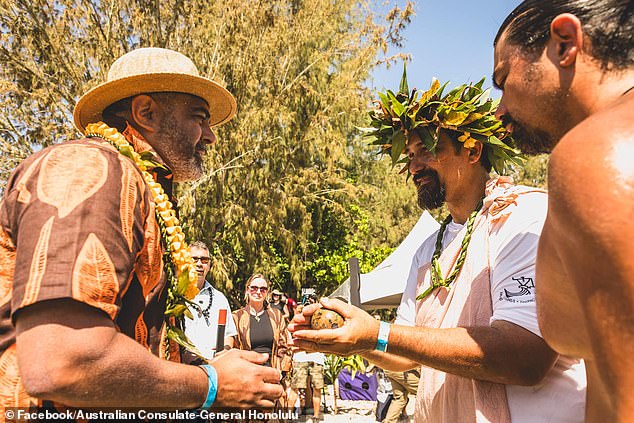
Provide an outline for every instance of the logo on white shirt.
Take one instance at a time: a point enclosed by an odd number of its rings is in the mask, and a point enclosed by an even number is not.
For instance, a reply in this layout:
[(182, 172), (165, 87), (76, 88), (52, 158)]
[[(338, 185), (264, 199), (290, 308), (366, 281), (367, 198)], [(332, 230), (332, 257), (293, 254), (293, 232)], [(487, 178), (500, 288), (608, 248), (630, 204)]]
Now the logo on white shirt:
[[(513, 302), (530, 302), (534, 301), (534, 291), (535, 285), (532, 277), (512, 277), (511, 279), (517, 283), (518, 291), (510, 291), (505, 288), (504, 291), (504, 295), (501, 291), (499, 294), (499, 301), (503, 300)], [(514, 297), (522, 297), (528, 295), (533, 297), (528, 299), (519, 298), (515, 301)]]

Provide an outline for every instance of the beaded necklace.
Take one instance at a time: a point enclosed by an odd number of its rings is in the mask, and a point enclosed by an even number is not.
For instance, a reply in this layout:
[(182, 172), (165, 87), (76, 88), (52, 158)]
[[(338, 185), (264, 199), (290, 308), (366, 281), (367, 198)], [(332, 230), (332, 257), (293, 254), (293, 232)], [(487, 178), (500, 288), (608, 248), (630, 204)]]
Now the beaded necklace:
[(434, 253), (431, 260), (430, 281), (430, 287), (417, 296), (417, 300), (421, 300), (428, 296), (433, 290), (441, 286), (448, 288), (453, 282), (459, 274), (466, 259), (467, 250), (470, 242), (474, 227), (476, 217), (483, 205), (483, 199), (481, 199), (475, 209), (470, 215), (467, 221), (467, 227), (465, 235), (462, 241), (458, 258), (453, 270), (447, 278), (443, 278), (439, 262), (439, 258), (442, 250), (442, 243), (445, 230), (448, 225), (452, 220), (452, 215), (447, 216), (442, 223), (436, 240)]
[[(207, 290), (209, 293), (209, 298), (207, 306), (203, 310), (202, 306), (204, 303), (201, 298), (198, 300), (198, 304), (193, 304), (197, 310), (199, 319), (200, 317), (204, 318), (207, 325), (210, 325), (209, 317), (210, 315), (210, 311), (213, 301), (214, 293), (213, 295), (213, 290), (210, 286)], [(205, 290), (204, 287), (201, 292)]]
[(146, 169), (161, 166), (154, 160), (151, 153), (138, 154), (121, 133), (102, 122), (86, 124), (86, 137), (99, 137), (109, 142), (123, 155), (133, 160), (149, 187), (155, 206), (155, 213), (165, 251), (163, 255), (164, 267), (168, 289), (165, 312), (167, 329), (167, 337), (187, 348), (193, 347), (182, 330), (171, 322), (170, 316), (177, 321), (182, 321), (182, 315), (193, 318), (186, 305), (199, 293), (196, 283), (198, 275), (176, 213), (162, 187)]

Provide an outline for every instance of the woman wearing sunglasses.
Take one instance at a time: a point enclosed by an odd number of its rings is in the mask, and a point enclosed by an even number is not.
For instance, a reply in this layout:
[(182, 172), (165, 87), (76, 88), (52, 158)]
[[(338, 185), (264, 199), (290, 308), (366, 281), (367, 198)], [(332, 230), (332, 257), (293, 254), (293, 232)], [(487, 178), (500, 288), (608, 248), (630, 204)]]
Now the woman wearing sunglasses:
[(239, 349), (256, 351), (269, 354), (269, 360), (264, 364), (276, 368), (284, 374), (292, 369), (292, 352), (287, 346), (287, 341), (290, 337), (287, 327), (287, 323), (282, 314), (278, 309), (268, 306), (267, 297), (270, 285), (267, 279), (261, 274), (254, 274), (247, 280), (245, 294), (246, 306), (232, 313), (237, 331), (234, 345)]

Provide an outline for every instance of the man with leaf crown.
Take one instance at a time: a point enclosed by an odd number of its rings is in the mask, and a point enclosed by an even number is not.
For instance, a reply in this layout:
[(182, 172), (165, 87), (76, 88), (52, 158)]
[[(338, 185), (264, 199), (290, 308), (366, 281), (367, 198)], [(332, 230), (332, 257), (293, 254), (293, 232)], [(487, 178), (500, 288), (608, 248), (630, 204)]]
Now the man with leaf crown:
[[(416, 422), (496, 422), (583, 422), (585, 401), (585, 371), (582, 362), (556, 354), (543, 340), (537, 322), (535, 298), (535, 265), (538, 241), (547, 211), (547, 195), (543, 190), (513, 184), (511, 178), (503, 176), (510, 163), (521, 163), (522, 159), (505, 129), (494, 115), (497, 105), (482, 88), (484, 81), (458, 87), (444, 94), (446, 86), (434, 80), (429, 90), (423, 93), (408, 89), (405, 70), (399, 91), (379, 94), (380, 100), (370, 113), (371, 127), (364, 129), (383, 154), (390, 154), (393, 164), (402, 163), (416, 187), (419, 207), (432, 210), (446, 203), (449, 213), (438, 231), (425, 240), (415, 254), (395, 323), (378, 322), (362, 310), (337, 300), (323, 299), (320, 305), (306, 307), (291, 325), (295, 345), (301, 348), (346, 355), (356, 353), (386, 369), (396, 371), (420, 368), (421, 375), (416, 404)], [(337, 329), (309, 330), (310, 316), (320, 307), (332, 309), (344, 316), (345, 324)]]

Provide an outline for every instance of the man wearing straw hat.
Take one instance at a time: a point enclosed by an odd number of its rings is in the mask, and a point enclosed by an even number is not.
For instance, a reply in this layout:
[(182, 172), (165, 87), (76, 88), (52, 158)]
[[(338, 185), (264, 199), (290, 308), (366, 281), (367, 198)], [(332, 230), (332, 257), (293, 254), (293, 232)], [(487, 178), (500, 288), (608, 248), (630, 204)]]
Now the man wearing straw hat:
[(199, 75), (196, 66), (185, 55), (166, 49), (142, 48), (120, 57), (111, 67), (106, 80), (79, 99), (74, 112), (74, 123), (86, 137), (53, 146), (28, 157), (10, 176), (0, 208), (0, 403), (6, 411), (15, 406), (18, 411), (36, 407), (139, 408), (188, 409), (216, 407), (271, 407), (282, 392), (279, 371), (261, 365), (268, 357), (249, 351), (228, 351), (202, 367), (179, 364), (179, 345), (189, 345), (179, 323), (187, 313), (186, 300), (196, 296), (196, 270), (171, 200), (171, 183), (196, 179), (203, 174), (203, 155), (216, 138), (210, 128), (228, 121), (236, 114), (236, 104), (232, 95), (218, 84)]

